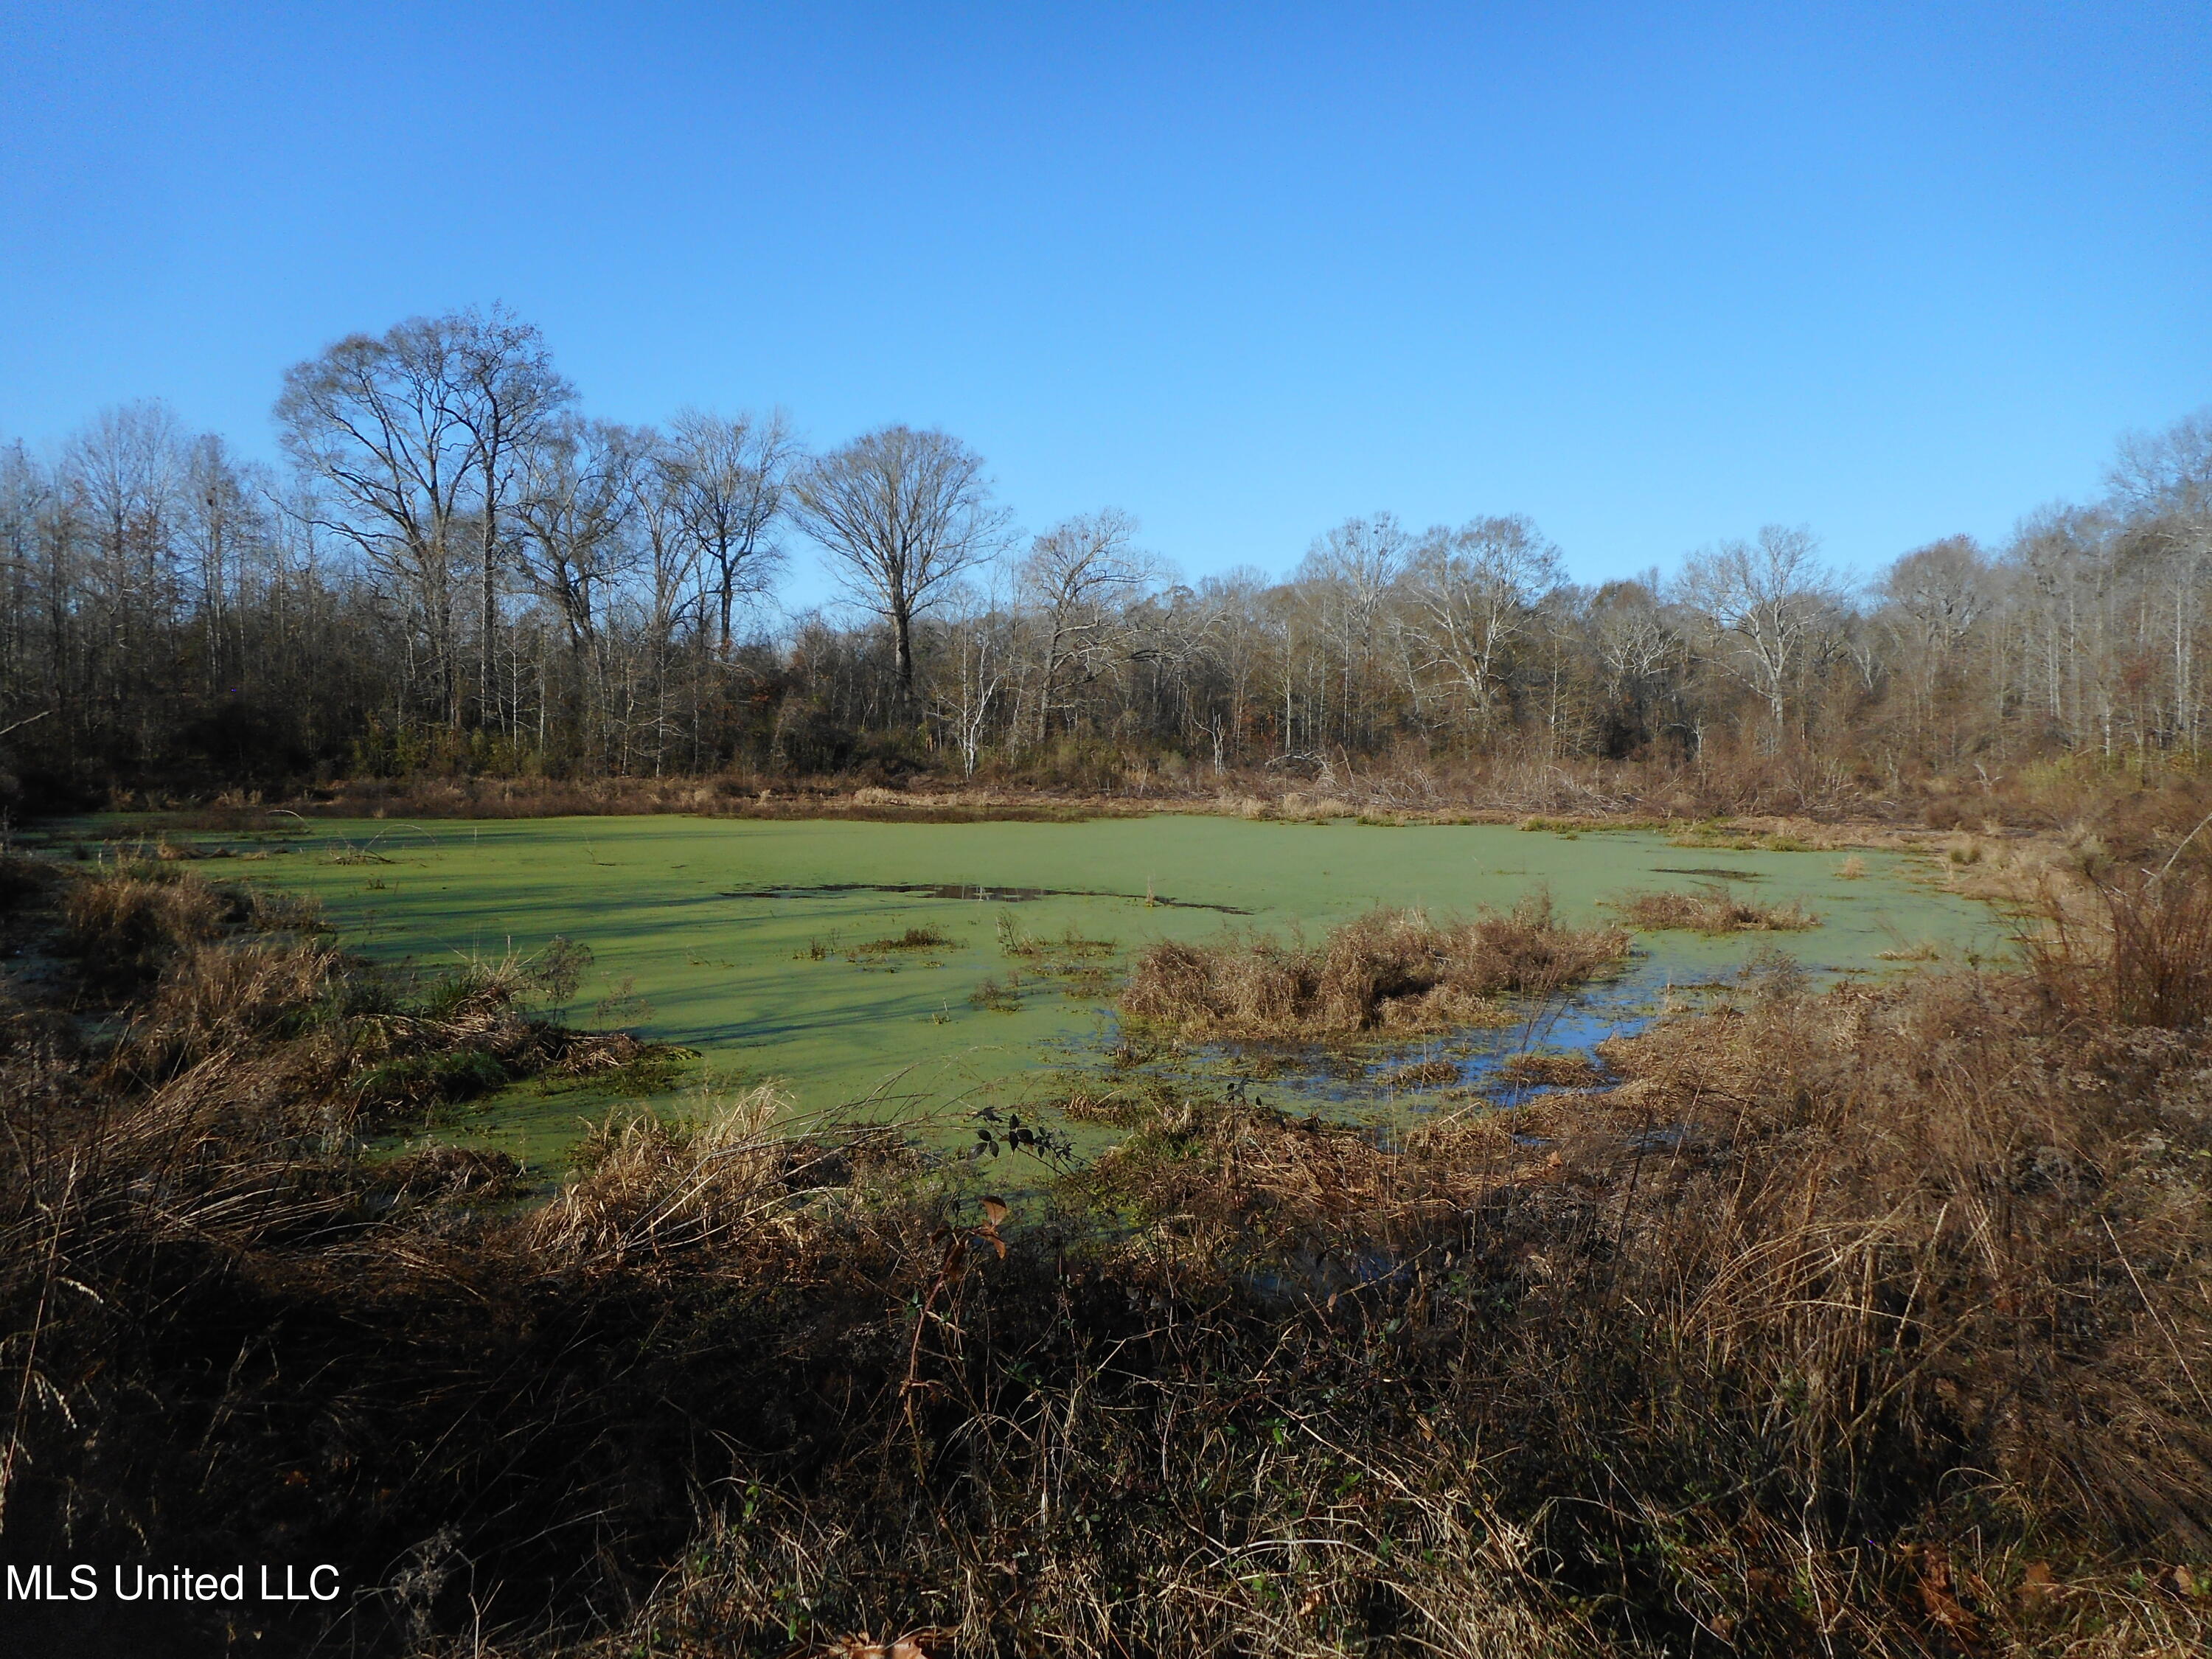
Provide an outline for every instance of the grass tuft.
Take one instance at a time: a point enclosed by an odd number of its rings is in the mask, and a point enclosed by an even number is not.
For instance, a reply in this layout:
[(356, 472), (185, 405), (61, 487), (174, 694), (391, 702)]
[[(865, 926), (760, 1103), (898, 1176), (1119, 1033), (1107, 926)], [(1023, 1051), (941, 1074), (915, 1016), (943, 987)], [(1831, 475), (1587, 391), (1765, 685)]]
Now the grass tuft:
[(1150, 947), (1138, 960), (1119, 1004), (1125, 1016), (1189, 1036), (1297, 1041), (1348, 1036), (1370, 1031), (1420, 1032), (1494, 1021), (1502, 997), (1546, 997), (1617, 966), (1627, 954), (1627, 936), (1613, 929), (1576, 930), (1558, 921), (1547, 896), (1539, 895), (1506, 915), (1490, 912), (1468, 921), (1433, 921), (1420, 912), (1380, 908), (1333, 930), (1316, 945), (1259, 934), (1229, 933), (1210, 943), (1164, 942)]
[(1630, 926), (1644, 930), (1688, 930), (1715, 936), (1742, 932), (1802, 931), (1818, 926), (1821, 919), (1794, 901), (1785, 906), (1735, 896), (1718, 884), (1700, 884), (1692, 890), (1630, 892), (1609, 902)]

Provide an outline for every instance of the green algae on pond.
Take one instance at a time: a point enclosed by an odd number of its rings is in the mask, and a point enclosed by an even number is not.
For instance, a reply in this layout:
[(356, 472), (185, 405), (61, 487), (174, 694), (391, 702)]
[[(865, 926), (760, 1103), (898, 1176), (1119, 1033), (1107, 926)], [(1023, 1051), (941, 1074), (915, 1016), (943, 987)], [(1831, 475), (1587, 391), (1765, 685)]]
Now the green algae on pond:
[[(590, 1024), (597, 1007), (647, 1036), (695, 1048), (720, 1073), (781, 1077), (806, 1109), (867, 1101), (884, 1113), (954, 1106), (1104, 1044), (1113, 993), (1131, 953), (1158, 939), (1204, 938), (1225, 926), (1317, 932), (1382, 903), (1450, 914), (1509, 908), (1531, 887), (1548, 888), (1563, 919), (1580, 926), (1613, 918), (1603, 901), (1683, 869), (1683, 850), (1656, 832), (1608, 831), (1568, 838), (1483, 824), (1378, 829), (1167, 815), (1058, 823), (902, 823), (847, 820), (724, 820), (664, 817), (392, 823), (317, 821), (288, 842), (292, 851), (238, 868), (238, 874), (318, 894), (341, 939), (378, 959), (437, 963), (471, 954), (536, 950), (558, 934), (590, 946), (596, 963), (568, 1015)], [(1863, 851), (1863, 878), (1839, 878), (1838, 854), (1730, 849), (1729, 868), (1697, 871), (1704, 878), (1755, 881), (1763, 902), (1799, 902), (1824, 919), (1787, 946), (1815, 975), (1883, 973), (1931, 948), (1945, 959), (1990, 957), (2006, 947), (2002, 918), (1928, 880), (1928, 860)], [(1641, 934), (1638, 981), (1686, 984), (1731, 975), (1773, 939)], [(585, 1093), (532, 1097), (522, 1090), (501, 1099), (477, 1127), (540, 1158), (605, 1103)], [(943, 941), (925, 950), (881, 951), (861, 948), (915, 929)], [(1055, 952), (1062, 939), (1112, 949)]]

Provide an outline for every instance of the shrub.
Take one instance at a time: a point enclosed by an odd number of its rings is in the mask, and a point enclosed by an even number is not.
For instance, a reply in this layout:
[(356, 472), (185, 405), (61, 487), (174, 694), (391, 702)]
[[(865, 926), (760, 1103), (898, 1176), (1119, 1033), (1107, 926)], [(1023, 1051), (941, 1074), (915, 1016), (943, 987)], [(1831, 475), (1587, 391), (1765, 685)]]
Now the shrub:
[(76, 957), (86, 978), (102, 991), (127, 992), (150, 981), (185, 948), (213, 939), (244, 907), (197, 877), (185, 873), (173, 878), (149, 878), (133, 874), (105, 873), (72, 884), (64, 898), (65, 947)]
[(374, 1066), (360, 1076), (353, 1086), (361, 1106), (373, 1112), (403, 1109), (426, 1109), (439, 1104), (467, 1101), (496, 1091), (509, 1080), (507, 1070), (495, 1057), (479, 1048), (400, 1055)]
[(1800, 931), (1818, 926), (1821, 919), (1796, 902), (1779, 905), (1736, 896), (1717, 884), (1699, 884), (1694, 890), (1634, 892), (1612, 901), (1613, 906), (1632, 927), (1650, 930), (1690, 930), (1713, 936), (1747, 931)]
[(1557, 921), (1547, 896), (1538, 896), (1508, 915), (1488, 913), (1469, 921), (1432, 921), (1420, 912), (1380, 908), (1332, 930), (1317, 946), (1266, 935), (1230, 934), (1210, 943), (1163, 942), (1149, 948), (1138, 960), (1119, 1005), (1125, 1015), (1190, 1036), (1296, 1040), (1380, 1030), (1432, 1030), (1494, 1020), (1503, 996), (1547, 996), (1617, 965), (1626, 956), (1627, 936), (1613, 930), (1573, 930)]

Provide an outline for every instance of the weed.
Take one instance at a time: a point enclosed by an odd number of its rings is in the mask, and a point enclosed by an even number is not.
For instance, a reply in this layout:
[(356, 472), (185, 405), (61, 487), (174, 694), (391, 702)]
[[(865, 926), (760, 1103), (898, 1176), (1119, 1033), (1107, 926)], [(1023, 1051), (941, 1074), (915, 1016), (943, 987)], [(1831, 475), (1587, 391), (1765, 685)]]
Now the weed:
[(1187, 1035), (1290, 1041), (1380, 1030), (1417, 1031), (1494, 1021), (1499, 996), (1546, 997), (1616, 965), (1626, 956), (1627, 936), (1611, 930), (1574, 931), (1556, 921), (1547, 897), (1538, 895), (1509, 915), (1485, 914), (1471, 921), (1432, 921), (1419, 912), (1379, 908), (1332, 930), (1317, 946), (1266, 935), (1229, 934), (1210, 944), (1160, 942), (1140, 956), (1119, 1004), (1125, 1015)]
[[(550, 1202), (517, 1205), (522, 1173), (500, 1155), (416, 1147), (381, 1162), (356, 1153), (357, 1083), (398, 1060), (412, 1078), (525, 1073), (617, 1044), (528, 1020), (506, 971), (437, 995), (304, 939), (256, 933), (231, 898), (211, 927), (155, 927), (161, 965), (98, 1006), (107, 1028), (191, 1027), (178, 1066), (85, 1066), (33, 1047), (0, 1052), (1, 1488), (10, 1550), (343, 1562), (344, 1606), (175, 1607), (180, 1644), (586, 1656), (863, 1651), (892, 1631), (933, 1652), (1590, 1656), (1996, 1653), (2044, 1656), (2203, 1651), (2212, 1630), (2201, 1573), (2212, 1544), (2211, 892), (2180, 865), (2160, 877), (2117, 872), (2048, 907), (2021, 973), (1934, 974), (1817, 994), (1775, 960), (1726, 1006), (1606, 1043), (1616, 1086), (1498, 1111), (1442, 1114), (1386, 1137), (1175, 1086), (1069, 1095), (1059, 1115), (1123, 1132), (1114, 1150), (1010, 1205), (891, 1127), (794, 1119), (773, 1085), (603, 1118)], [(1430, 963), (1467, 927), (1364, 917), (1340, 963)], [(1586, 960), (1527, 916), (1506, 962)], [(973, 1144), (1030, 1152), (1028, 1108)], [(228, 1002), (264, 1011), (215, 1031)], [(1329, 946), (1274, 945), (1326, 968)]]
[(1683, 929), (1715, 936), (1747, 931), (1801, 931), (1818, 926), (1821, 919), (1794, 901), (1785, 906), (1735, 896), (1718, 884), (1700, 884), (1692, 890), (1635, 891), (1609, 902), (1631, 927), (1649, 930)]
[(1583, 1054), (1553, 1052), (1526, 1052), (1508, 1057), (1498, 1067), (1498, 1076), (1510, 1084), (1573, 1089), (1593, 1088), (1606, 1080), (1606, 1072)]
[(185, 949), (213, 938), (244, 908), (243, 903), (198, 879), (154, 878), (133, 874), (119, 874), (70, 884), (62, 905), (66, 945), (90, 982), (107, 992), (124, 992), (149, 982)]
[(1382, 1080), (1393, 1087), (1406, 1088), (1432, 1087), (1456, 1083), (1460, 1078), (1459, 1067), (1451, 1060), (1441, 1058), (1405, 1066), (1387, 1073)]
[(935, 928), (924, 926), (908, 927), (902, 934), (861, 944), (854, 948), (860, 953), (883, 953), (942, 948), (953, 943), (950, 938)]
[(1018, 1012), (1022, 1006), (1018, 975), (1011, 974), (1004, 985), (996, 977), (987, 977), (971, 991), (968, 1000), (975, 1006), (999, 1012)]
[(1875, 954), (1877, 959), (1893, 962), (1932, 963), (1942, 959), (1942, 947), (1936, 941), (1925, 939), (1911, 942), (1901, 941)]

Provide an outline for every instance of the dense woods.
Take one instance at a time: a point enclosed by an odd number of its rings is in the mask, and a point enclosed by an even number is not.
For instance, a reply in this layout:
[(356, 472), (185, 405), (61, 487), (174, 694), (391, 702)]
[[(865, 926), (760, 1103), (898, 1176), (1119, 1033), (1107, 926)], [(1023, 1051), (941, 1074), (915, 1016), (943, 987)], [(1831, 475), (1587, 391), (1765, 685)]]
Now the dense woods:
[[(2138, 763), (2198, 757), (2207, 732), (2207, 584), (2212, 562), (2212, 419), (2122, 444), (2101, 500), (2039, 508), (1998, 548), (1957, 536), (1906, 551), (1860, 586), (1826, 564), (1810, 530), (1771, 526), (1687, 553), (1674, 571), (1583, 587), (1538, 526), (1510, 512), (1419, 529), (1382, 512), (1326, 530), (1285, 577), (1244, 568), (1186, 582), (1146, 550), (1137, 520), (1110, 507), (1029, 533), (993, 495), (985, 460), (951, 434), (894, 426), (811, 452), (781, 415), (680, 412), (657, 429), (589, 417), (534, 327), (500, 311), (420, 319), (341, 341), (286, 374), (275, 415), (287, 466), (251, 462), (152, 402), (105, 411), (50, 455), (0, 447), (0, 754), (16, 810), (98, 803), (126, 791), (177, 795), (422, 775), (951, 777), (1103, 789), (1194, 782), (1265, 768), (1285, 778), (1452, 775), (1499, 765), (1602, 778), (1610, 762), (1733, 782), (1743, 806), (1912, 792), (1929, 776), (1994, 781), (2056, 756)], [(795, 558), (819, 558), (848, 603), (793, 615), (775, 605), (778, 579)]]

